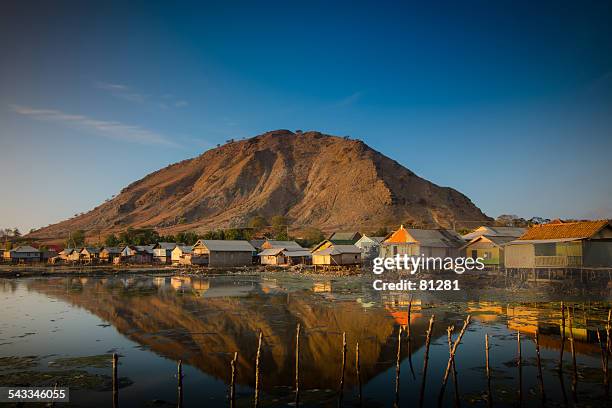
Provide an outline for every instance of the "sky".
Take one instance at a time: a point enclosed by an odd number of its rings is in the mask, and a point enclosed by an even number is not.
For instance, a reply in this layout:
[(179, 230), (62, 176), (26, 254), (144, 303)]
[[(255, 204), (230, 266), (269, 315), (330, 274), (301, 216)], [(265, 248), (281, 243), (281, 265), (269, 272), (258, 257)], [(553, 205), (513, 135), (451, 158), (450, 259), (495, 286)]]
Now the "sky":
[(0, 196), (0, 227), (19, 227), (23, 232), (53, 223), (90, 209), (119, 192), (126, 185), (165, 165), (196, 156), (230, 138), (250, 137), (273, 129), (310, 130), (357, 138), (434, 183), (455, 188), (466, 195), (489, 216), (512, 213), (523, 217), (612, 218), (612, 3), (600, 1), (570, 2), (471, 1), (461, 2), (224, 2), (3, 2), (0, 6), (0, 169), (3, 175)]

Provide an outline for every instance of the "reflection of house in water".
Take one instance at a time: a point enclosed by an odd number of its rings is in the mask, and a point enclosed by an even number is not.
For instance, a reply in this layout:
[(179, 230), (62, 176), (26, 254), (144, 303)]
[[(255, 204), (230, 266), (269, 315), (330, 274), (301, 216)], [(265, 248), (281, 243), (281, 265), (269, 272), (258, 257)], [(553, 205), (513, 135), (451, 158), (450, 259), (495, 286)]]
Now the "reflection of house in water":
[(193, 290), (201, 296), (202, 296), (209, 290), (210, 286), (210, 281), (208, 280), (194, 278), (193, 280), (192, 278), (191, 286)]
[[(392, 295), (385, 299), (383, 302), (385, 309), (392, 317), (396, 323), (404, 328), (408, 325), (408, 307), (410, 303), (410, 299), (399, 295)], [(421, 312), (422, 308), (422, 303), (421, 299), (413, 299), (411, 307), (410, 320), (411, 325), (424, 316)]]
[(191, 288), (191, 278), (186, 276), (175, 276), (171, 278), (171, 285), (175, 290), (179, 290), (183, 291), (188, 290)]
[(316, 293), (331, 293), (332, 291), (332, 281), (326, 281), (322, 282), (314, 282), (313, 284), (312, 291)]
[(483, 322), (493, 322), (498, 320), (500, 316), (504, 315), (505, 311), (503, 306), (499, 303), (493, 302), (482, 301), (480, 302), (468, 302), (466, 312), (472, 315), (472, 319)]

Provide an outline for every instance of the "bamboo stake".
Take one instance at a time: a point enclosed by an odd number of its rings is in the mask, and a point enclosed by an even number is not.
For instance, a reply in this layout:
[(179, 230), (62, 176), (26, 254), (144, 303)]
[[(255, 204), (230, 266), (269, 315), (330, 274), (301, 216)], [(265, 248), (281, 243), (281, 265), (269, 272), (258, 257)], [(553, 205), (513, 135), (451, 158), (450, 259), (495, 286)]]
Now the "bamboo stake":
[(177, 391), (178, 395), (177, 402), (177, 407), (180, 408), (183, 406), (183, 389), (182, 382), (183, 378), (182, 365), (182, 360), (179, 360), (177, 366)]
[(262, 335), (262, 331), (260, 331), (259, 336), (257, 351), (256, 357), (255, 372), (255, 384), (254, 407), (256, 408), (259, 406), (259, 399), (260, 377), (260, 359), (261, 355)]
[(113, 401), (113, 407), (116, 408), (118, 407), (118, 372), (117, 374), (118, 368), (118, 357), (117, 353), (113, 353), (112, 358), (112, 379)]
[(561, 373), (563, 370), (563, 358), (565, 342), (565, 307), (563, 302), (561, 302), (561, 336), (560, 355), (558, 367), (558, 369)]
[(606, 326), (606, 359), (605, 357), (606, 363), (605, 365), (606, 369), (606, 395), (608, 395), (609, 389), (608, 390), (609, 382), (609, 356), (612, 351), (612, 343), (611, 332), (610, 334), (612, 328), (611, 324), (612, 314), (612, 309), (609, 309)]
[(607, 345), (604, 345), (600, 333), (599, 329), (597, 329), (597, 337), (600, 348), (603, 377), (604, 388), (606, 397), (607, 399), (609, 391), (608, 382), (608, 378), (607, 355)]
[(426, 381), (428, 364), (428, 360), (430, 344), (433, 326), (435, 318), (435, 315), (432, 315), (430, 319), (428, 329), (426, 335), (426, 344), (425, 349), (423, 369), (421, 387), (420, 391), (420, 395), (419, 406), (422, 407), (424, 402), (424, 397)]
[[(454, 387), (455, 405), (458, 406), (460, 405), (460, 400), (458, 388), (457, 374), (456, 369), (455, 361), (453, 359), (452, 368), (453, 381)], [(450, 325), (447, 329), (447, 340), (449, 351), (449, 356), (452, 350), (452, 334), (454, 330), (454, 326)]]
[(399, 406), (399, 396), (400, 378), (400, 374), (401, 352), (401, 340), (402, 328), (400, 325), (399, 328), (397, 343), (396, 368), (395, 389), (395, 406)]
[(355, 360), (356, 368), (356, 372), (358, 387), (358, 393), (359, 405), (361, 408), (362, 404), (362, 387), (360, 374), (360, 370), (359, 349), (359, 342), (357, 342), (356, 345), (356, 362)]
[(492, 407), (492, 403), (491, 382), (490, 370), (489, 357), (489, 349), (490, 351), (489, 339), (488, 334), (485, 334), (485, 363), (487, 379), (487, 401), (488, 407)]
[(230, 364), (231, 368), (231, 372), (230, 393), (230, 408), (234, 408), (235, 406), (235, 394), (236, 372), (236, 365), (238, 352), (235, 352)]
[(539, 340), (539, 333), (537, 329), (535, 332), (535, 337), (536, 353), (537, 361), (538, 377), (541, 395), (542, 400), (542, 404), (544, 405), (546, 401), (545, 389), (544, 388), (542, 368), (541, 361), (540, 349)]
[(570, 338), (570, 344), (572, 359), (573, 376), (572, 377), (572, 392), (574, 401), (577, 401), (577, 369), (576, 362), (575, 345), (575, 341), (573, 333), (573, 315), (571, 306), (568, 310), (568, 315)]
[(517, 351), (518, 355), (517, 359), (518, 375), (519, 383), (518, 394), (519, 406), (523, 405), (522, 404), (522, 355), (521, 340), (520, 331), (517, 331), (517, 347), (518, 347)]
[(452, 349), (450, 353), (448, 362), (446, 367), (441, 389), (439, 395), (438, 401), (439, 405), (441, 405), (443, 398), (448, 378), (456, 353), (457, 349), (466, 330), (469, 324), (471, 319), (471, 315), (468, 315), (458, 336), (453, 345)]
[(296, 339), (295, 362), (295, 401), (296, 407), (299, 406), (299, 349), (300, 329), (300, 325), (298, 322), (296, 332)]
[(346, 336), (346, 332), (343, 332), (343, 336), (342, 341), (343, 341), (342, 348), (342, 365), (340, 381), (339, 389), (339, 393), (338, 406), (341, 407), (342, 405), (343, 399), (344, 381), (345, 377), (346, 357), (347, 349)]
[(415, 379), (416, 379), (412, 361), (412, 356), (411, 333), (411, 312), (413, 297), (411, 294), (409, 301), (408, 309), (407, 314), (407, 327), (406, 331), (408, 346), (408, 357), (410, 369), (414, 380)]

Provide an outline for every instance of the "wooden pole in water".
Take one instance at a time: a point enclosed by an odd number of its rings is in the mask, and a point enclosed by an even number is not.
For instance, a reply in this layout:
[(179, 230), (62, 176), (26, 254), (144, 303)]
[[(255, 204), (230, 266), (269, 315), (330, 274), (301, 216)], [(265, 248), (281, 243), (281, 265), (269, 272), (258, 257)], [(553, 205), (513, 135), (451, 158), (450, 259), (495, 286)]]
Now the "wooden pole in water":
[(519, 406), (523, 405), (522, 404), (522, 353), (521, 340), (520, 331), (517, 331), (517, 352), (518, 356), (517, 357), (518, 377), (519, 383), (518, 392), (518, 396)]
[(399, 328), (397, 343), (396, 366), (395, 390), (395, 406), (399, 406), (399, 396), (400, 378), (400, 374), (401, 352), (401, 335), (403, 330), (401, 325)]
[(408, 356), (409, 364), (413, 378), (414, 379), (416, 379), (412, 361), (412, 357), (411, 334), (411, 310), (413, 298), (411, 294), (409, 301), (409, 303), (407, 313), (407, 325), (406, 332), (408, 347)]
[(230, 393), (230, 408), (234, 408), (235, 406), (235, 393), (236, 371), (236, 365), (238, 352), (235, 352), (230, 364), (231, 368), (231, 372)]
[(422, 407), (424, 402), (424, 397), (426, 381), (428, 364), (429, 349), (434, 321), (435, 319), (435, 315), (432, 315), (430, 319), (428, 329), (426, 335), (426, 341), (424, 359), (422, 378), (420, 393), (419, 406)]
[(356, 372), (358, 387), (358, 395), (359, 405), (361, 408), (362, 404), (362, 387), (360, 373), (360, 369), (359, 348), (359, 342), (357, 342), (356, 345), (356, 362), (355, 360), (356, 368)]
[(345, 377), (346, 357), (347, 349), (346, 336), (346, 332), (343, 332), (342, 342), (342, 364), (340, 382), (339, 389), (339, 393), (338, 406), (340, 407), (342, 406), (343, 398), (344, 381)]
[(255, 384), (254, 407), (257, 408), (259, 405), (259, 399), (260, 377), (260, 362), (261, 352), (262, 338), (263, 334), (260, 330), (256, 356), (255, 373)]
[[(455, 403), (456, 407), (460, 405), (460, 399), (458, 387), (457, 373), (456, 370), (455, 362), (453, 359), (452, 366), (452, 370), (454, 389)], [(452, 334), (454, 330), (454, 326), (450, 325), (447, 329), (447, 340), (449, 352), (449, 357), (452, 350)]]
[(609, 391), (608, 382), (608, 378), (607, 355), (607, 344), (604, 344), (601, 337), (599, 329), (597, 329), (597, 337), (600, 348), (603, 377), (604, 388), (605, 392), (607, 398)]
[(535, 337), (536, 353), (537, 361), (538, 377), (541, 395), (542, 400), (542, 404), (544, 405), (546, 401), (545, 389), (544, 388), (542, 368), (541, 364), (541, 360), (539, 340), (539, 333), (537, 329), (535, 332)]
[(300, 325), (298, 322), (296, 332), (296, 339), (295, 362), (295, 401), (296, 407), (299, 406), (299, 351), (300, 329)]
[(491, 382), (490, 370), (489, 355), (490, 346), (489, 343), (489, 338), (487, 332), (485, 335), (485, 364), (487, 379), (487, 403), (489, 407), (492, 407), (492, 403)]
[(563, 369), (563, 359), (565, 340), (565, 307), (563, 302), (561, 302), (561, 335), (560, 356), (559, 360), (558, 369), (561, 373)]
[(113, 353), (112, 358), (112, 379), (113, 401), (113, 407), (116, 408), (118, 407), (118, 373), (117, 375), (118, 367), (118, 357), (117, 353)]
[(183, 391), (182, 382), (183, 378), (182, 365), (182, 360), (179, 360), (177, 366), (177, 384), (178, 398), (177, 407), (180, 408), (183, 406)]
[(470, 322), (471, 316), (472, 315), (468, 315), (458, 336), (453, 345), (446, 368), (442, 383), (438, 400), (440, 406), (441, 405), (443, 398), (448, 378), (458, 347), (465, 332)]

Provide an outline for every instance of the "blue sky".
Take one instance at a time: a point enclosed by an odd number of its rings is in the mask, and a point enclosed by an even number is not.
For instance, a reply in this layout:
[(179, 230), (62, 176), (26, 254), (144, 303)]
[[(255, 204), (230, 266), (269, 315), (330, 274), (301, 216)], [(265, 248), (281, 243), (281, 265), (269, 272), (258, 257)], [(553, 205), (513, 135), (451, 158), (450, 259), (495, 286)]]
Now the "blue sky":
[(0, 203), (0, 227), (37, 228), (90, 209), (129, 183), (168, 164), (192, 157), (228, 139), (247, 137), (278, 128), (312, 130), (356, 137), (438, 185), (450, 186), (469, 196), (488, 216), (511, 213), (526, 217), (612, 217), (612, 2), (507, 2), (467, 1), (430, 4), (363, 2), (194, 3), (120, 2), (91, 3), (73, 2), (3, 3), (0, 15), (0, 163), (4, 186)]

